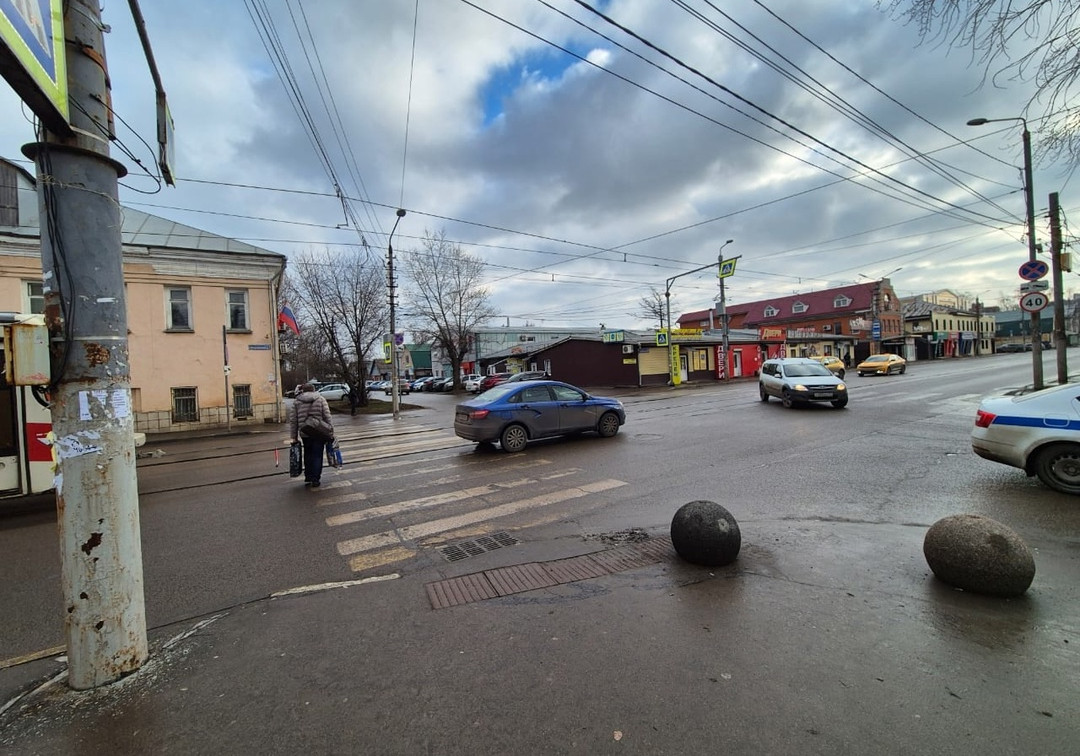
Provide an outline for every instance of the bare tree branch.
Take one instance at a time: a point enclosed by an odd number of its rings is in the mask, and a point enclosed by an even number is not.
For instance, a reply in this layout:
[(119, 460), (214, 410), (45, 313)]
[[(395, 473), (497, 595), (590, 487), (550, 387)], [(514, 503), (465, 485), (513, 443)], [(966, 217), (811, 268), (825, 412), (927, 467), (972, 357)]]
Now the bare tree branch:
[(302, 320), (302, 328), (313, 330), (326, 346), (333, 361), (335, 371), (346, 383), (360, 386), (362, 403), (366, 403), (367, 358), (381, 342), (388, 318), (388, 301), (381, 259), (366, 249), (358, 251), (335, 251), (326, 249), (305, 253), (290, 264), (290, 284), (297, 317)]
[(648, 294), (639, 300), (639, 311), (634, 316), (650, 320), (654, 320), (658, 323), (658, 327), (662, 329), (666, 316), (666, 300), (664, 293), (651, 286)]
[(996, 86), (1006, 81), (1031, 81), (1035, 86), (1022, 115), (1038, 122), (1039, 141), (1036, 149), (1043, 158), (1059, 157), (1071, 164), (1080, 163), (1080, 30), (1080, 0), (887, 0), (879, 0), (879, 5), (886, 5), (916, 27), (922, 37), (958, 48), (970, 48), (974, 59), (984, 67), (984, 76)]
[(473, 348), (473, 334), (476, 328), (493, 317), (495, 313), (489, 302), (489, 291), (482, 285), (485, 268), (483, 260), (469, 255), (445, 238), (445, 231), (435, 234), (425, 231), (422, 250), (405, 253), (402, 266), (411, 285), (404, 296), (417, 321), (415, 336), (440, 348), (451, 362), (455, 390), (459, 388), (461, 365), (465, 357)]

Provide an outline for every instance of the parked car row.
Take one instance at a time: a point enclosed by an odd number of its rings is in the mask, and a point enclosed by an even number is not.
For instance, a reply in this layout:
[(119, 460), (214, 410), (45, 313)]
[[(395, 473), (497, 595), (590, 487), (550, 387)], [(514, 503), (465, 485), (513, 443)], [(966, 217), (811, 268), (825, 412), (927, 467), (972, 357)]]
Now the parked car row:
[[(1031, 352), (1033, 348), (1030, 340), (1023, 342), (1006, 343), (998, 346), (996, 350), (997, 353), (1008, 353)], [(1052, 341), (1044, 340), (1040, 342), (1042, 350), (1050, 350), (1054, 348), (1054, 344)]]

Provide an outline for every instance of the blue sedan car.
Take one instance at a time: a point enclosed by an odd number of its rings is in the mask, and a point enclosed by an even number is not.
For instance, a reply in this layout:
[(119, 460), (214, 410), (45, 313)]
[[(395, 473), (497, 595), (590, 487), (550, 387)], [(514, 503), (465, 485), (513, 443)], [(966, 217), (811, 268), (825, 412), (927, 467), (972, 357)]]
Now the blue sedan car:
[(591, 395), (586, 391), (565, 383), (549, 380), (500, 384), (456, 406), (454, 429), (457, 436), (471, 441), (491, 443), (498, 442), (503, 450), (510, 453), (523, 451), (530, 440), (583, 432), (596, 432), (602, 437), (614, 437), (625, 422), (625, 412), (622, 403), (616, 399)]

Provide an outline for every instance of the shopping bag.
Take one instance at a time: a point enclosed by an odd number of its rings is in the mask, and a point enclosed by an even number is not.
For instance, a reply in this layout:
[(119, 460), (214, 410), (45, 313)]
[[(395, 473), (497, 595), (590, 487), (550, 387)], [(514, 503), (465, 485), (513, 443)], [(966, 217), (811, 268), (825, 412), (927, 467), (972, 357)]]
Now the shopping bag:
[(337, 440), (333, 440), (326, 444), (326, 463), (335, 468), (339, 468), (342, 464), (342, 455)]
[(289, 454), (289, 473), (290, 477), (297, 477), (303, 473), (303, 456), (301, 443), (299, 441), (291, 443)]
[(320, 417), (313, 415), (309, 415), (299, 429), (300, 435), (318, 440), (327, 441), (333, 440), (334, 436), (333, 426)]

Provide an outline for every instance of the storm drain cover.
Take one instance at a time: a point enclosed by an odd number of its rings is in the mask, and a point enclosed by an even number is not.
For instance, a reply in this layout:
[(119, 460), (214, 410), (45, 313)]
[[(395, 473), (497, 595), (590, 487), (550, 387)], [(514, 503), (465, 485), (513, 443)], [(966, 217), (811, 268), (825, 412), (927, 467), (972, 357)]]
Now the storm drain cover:
[(425, 588), (433, 609), (441, 609), (589, 579), (672, 560), (676, 554), (669, 538), (665, 536), (584, 555), (543, 562), (535, 562), (491, 569), (425, 584)]
[(454, 562), (495, 550), (517, 544), (517, 540), (506, 531), (491, 534), (445, 546), (438, 550), (447, 561)]

